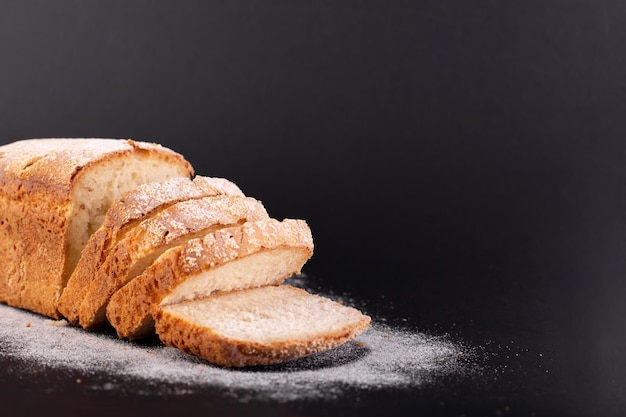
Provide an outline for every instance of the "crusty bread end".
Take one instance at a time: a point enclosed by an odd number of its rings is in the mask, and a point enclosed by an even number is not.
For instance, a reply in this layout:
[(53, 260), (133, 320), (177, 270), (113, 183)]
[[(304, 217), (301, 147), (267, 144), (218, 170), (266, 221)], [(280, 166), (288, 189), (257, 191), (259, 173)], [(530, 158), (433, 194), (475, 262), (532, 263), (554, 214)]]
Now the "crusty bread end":
[(3, 269), (0, 279), (0, 301), (56, 318), (60, 317), (57, 307), (57, 301), (91, 233), (99, 227), (109, 206), (118, 196), (142, 183), (163, 180), (170, 177), (188, 177), (194, 173), (191, 165), (180, 155), (159, 145), (149, 143), (112, 139), (31, 139), (11, 143), (0, 147), (0, 259)]

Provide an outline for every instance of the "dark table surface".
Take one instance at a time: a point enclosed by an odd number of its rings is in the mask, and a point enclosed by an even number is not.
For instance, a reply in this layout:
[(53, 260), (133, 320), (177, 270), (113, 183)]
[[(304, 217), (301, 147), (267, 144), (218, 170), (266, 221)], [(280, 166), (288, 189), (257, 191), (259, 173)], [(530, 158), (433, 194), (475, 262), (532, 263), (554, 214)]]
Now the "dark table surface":
[(374, 318), (415, 331), (444, 336), (473, 349), (484, 372), (465, 378), (447, 378), (412, 389), (372, 391), (355, 402), (355, 392), (333, 399), (280, 403), (242, 403), (210, 391), (180, 396), (148, 395), (137, 386), (120, 392), (89, 392), (64, 378), (60, 370), (17, 378), (0, 350), (0, 401), (16, 413), (102, 415), (123, 412), (155, 416), (175, 413), (229, 415), (474, 415), (600, 416), (626, 414), (626, 278), (626, 23), (626, 9), (621, 2), (552, 1), (502, 2), (494, 1), (338, 2), (159, 2), (32, 2), (4, 2), (0, 16), (0, 139), (3, 143), (28, 137), (75, 136), (129, 137), (163, 143), (189, 157), (198, 174), (228, 177), (263, 202), (274, 217), (304, 217), (312, 227), (317, 251), (304, 270), (320, 288), (356, 299)]
[[(385, 414), (461, 416), (496, 415), (621, 415), (625, 410), (624, 376), (623, 285), (618, 277), (624, 266), (609, 260), (602, 244), (596, 250), (568, 232), (556, 240), (568, 249), (559, 255), (540, 245), (532, 249), (541, 252), (523, 265), (508, 266), (486, 265), (482, 268), (471, 262), (472, 258), (461, 260), (446, 256), (437, 267), (426, 268), (417, 260), (411, 269), (401, 270), (358, 267), (343, 271), (329, 272), (315, 280), (319, 287), (350, 294), (377, 321), (401, 328), (443, 336), (474, 352), (472, 361), (481, 368), (480, 372), (463, 376), (453, 374), (402, 389), (348, 389), (327, 398), (293, 400), (286, 402), (265, 399), (240, 401), (234, 396), (225, 397), (211, 386), (186, 394), (174, 394), (147, 381), (117, 380), (115, 390), (93, 390), (88, 387), (107, 381), (111, 374), (103, 369), (102, 376), (83, 377), (83, 384), (76, 384), (72, 372), (52, 366), (35, 374), (15, 371), (16, 361), (0, 353), (0, 369), (14, 368), (10, 373), (0, 373), (1, 397), (16, 414), (33, 415), (44, 414), (107, 415), (113, 412), (140, 412), (144, 415), (169, 415), (173, 413), (233, 415), (377, 415)], [(468, 248), (465, 255), (475, 253), (476, 248)], [(405, 252), (407, 259), (416, 255)]]

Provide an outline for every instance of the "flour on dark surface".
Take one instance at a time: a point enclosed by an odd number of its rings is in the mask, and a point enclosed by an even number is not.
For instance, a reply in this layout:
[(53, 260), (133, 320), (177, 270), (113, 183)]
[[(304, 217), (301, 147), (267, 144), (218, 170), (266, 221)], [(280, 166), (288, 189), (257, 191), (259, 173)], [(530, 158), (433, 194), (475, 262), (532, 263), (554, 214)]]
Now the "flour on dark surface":
[[(238, 369), (226, 369), (214, 366), (202, 360), (156, 342), (137, 343), (120, 340), (111, 334), (91, 332), (67, 325), (65, 321), (56, 321), (4, 305), (0, 305), (0, 355), (19, 364), (10, 372), (28, 374), (37, 369), (51, 368), (72, 371), (86, 381), (85, 390), (127, 390), (125, 380), (141, 381), (139, 394), (160, 395), (165, 391), (183, 394), (200, 392), (210, 389), (240, 401), (266, 400), (283, 402), (340, 396), (345, 392), (397, 389), (413, 389), (434, 384), (439, 378), (467, 376), (476, 371), (477, 366), (471, 358), (471, 350), (446, 338), (436, 337), (374, 321), (371, 327), (354, 342), (347, 343), (335, 349), (284, 364), (265, 367)], [(88, 379), (102, 382), (87, 384)]]

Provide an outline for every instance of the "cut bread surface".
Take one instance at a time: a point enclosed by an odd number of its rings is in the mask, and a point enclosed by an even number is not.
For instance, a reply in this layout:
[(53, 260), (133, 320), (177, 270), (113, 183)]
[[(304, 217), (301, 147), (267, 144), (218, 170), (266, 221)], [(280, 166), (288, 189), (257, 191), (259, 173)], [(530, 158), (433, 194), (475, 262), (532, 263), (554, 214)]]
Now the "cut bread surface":
[(181, 177), (188, 174), (177, 165), (163, 164), (160, 160), (152, 158), (144, 153), (132, 154), (125, 158), (112, 159), (93, 166), (76, 178), (70, 199), (74, 202), (70, 214), (68, 241), (69, 245), (68, 250), (67, 277), (73, 271), (89, 238), (102, 224), (106, 213), (113, 202), (125, 193), (142, 184), (154, 182), (160, 182), (173, 177)]
[(175, 204), (147, 219), (131, 230), (110, 252), (106, 259), (98, 269), (86, 292), (78, 310), (80, 325), (85, 328), (95, 328), (106, 324), (106, 307), (111, 296), (121, 287), (140, 274), (159, 256), (168, 249), (179, 245), (190, 239), (219, 228), (244, 222), (270, 218), (265, 209), (259, 201), (250, 197), (224, 196), (214, 196), (195, 200), (186, 200)]
[(285, 247), (273, 249), (261, 249), (257, 252), (230, 261), (220, 266), (209, 269), (182, 282), (171, 290), (161, 301), (161, 305), (175, 304), (194, 299), (208, 296), (217, 291), (229, 291), (253, 286), (274, 285), (278, 284), (295, 274), (299, 274), (304, 263), (310, 258), (309, 248)]
[(174, 177), (161, 182), (156, 181), (144, 183), (125, 193), (121, 197), (114, 201), (106, 213), (100, 227), (91, 236), (81, 253), (82, 254), (67, 283), (58, 302), (58, 310), (71, 324), (78, 324), (79, 317), (78, 309), (92, 280), (101, 264), (106, 258), (111, 247), (115, 246), (119, 240), (123, 239), (126, 233), (143, 220), (152, 216), (172, 205), (181, 201), (198, 199), (210, 196), (225, 195), (244, 197), (243, 193), (234, 183), (222, 178), (197, 176), (192, 180), (188, 177)]
[(334, 348), (355, 338), (369, 327), (371, 319), (356, 309), (287, 285), (269, 286), (217, 294), (206, 298), (161, 307), (156, 314), (156, 330), (162, 342), (221, 366), (236, 367), (276, 364)]
[(286, 219), (280, 222), (274, 219), (245, 223), (240, 226), (224, 228), (197, 239), (190, 240), (186, 244), (167, 251), (139, 276), (117, 291), (111, 298), (107, 308), (107, 317), (120, 337), (134, 339), (154, 335), (153, 320), (154, 311), (159, 305), (179, 303), (185, 300), (205, 297), (214, 293), (267, 285), (277, 285), (294, 274), (298, 274), (313, 252), (313, 240), (308, 225), (302, 220)]

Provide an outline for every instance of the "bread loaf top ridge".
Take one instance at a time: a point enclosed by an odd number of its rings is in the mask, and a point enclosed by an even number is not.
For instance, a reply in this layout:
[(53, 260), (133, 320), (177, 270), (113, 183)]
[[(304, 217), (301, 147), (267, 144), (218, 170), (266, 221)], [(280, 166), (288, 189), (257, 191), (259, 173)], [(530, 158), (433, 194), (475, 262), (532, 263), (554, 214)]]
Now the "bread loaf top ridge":
[(96, 138), (46, 138), (42, 139), (26, 139), (0, 146), (0, 182), (3, 194), (18, 195), (24, 192), (41, 192), (57, 194), (60, 199), (66, 200), (71, 192), (76, 177), (92, 165), (124, 155), (130, 155), (144, 153), (158, 155), (160, 159), (181, 167), (182, 176), (189, 176), (193, 174), (193, 169), (183, 156), (159, 144), (120, 139)]
[(182, 201), (198, 199), (211, 196), (224, 195), (244, 197), (243, 192), (234, 183), (222, 178), (197, 176), (192, 179), (186, 177), (172, 178), (162, 182), (153, 182), (140, 185), (136, 188), (127, 192), (112, 204), (106, 214), (103, 222), (99, 229), (91, 235), (78, 263), (70, 277), (58, 303), (58, 308), (61, 314), (72, 324), (78, 324), (79, 320), (78, 309), (92, 280), (100, 266), (106, 258), (110, 249), (116, 245), (125, 235), (130, 230), (142, 221), (175, 204)]
[(4, 269), (0, 278), (0, 302), (27, 309), (55, 318), (61, 317), (56, 307), (57, 301), (86, 244), (90, 234), (98, 228), (112, 202), (122, 194), (142, 183), (164, 180), (173, 177), (190, 177), (194, 168), (179, 154), (158, 144), (118, 139), (74, 139), (52, 138), (48, 139), (28, 139), (0, 146), (0, 257)]

